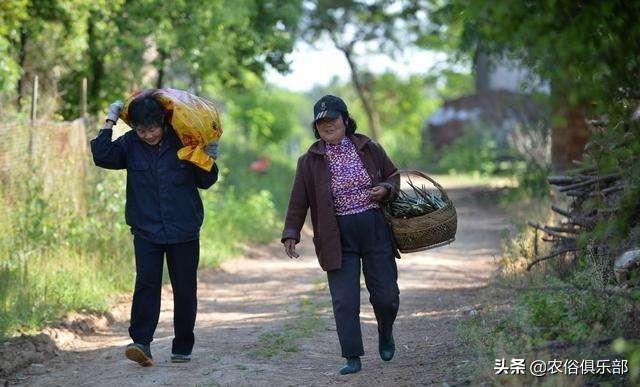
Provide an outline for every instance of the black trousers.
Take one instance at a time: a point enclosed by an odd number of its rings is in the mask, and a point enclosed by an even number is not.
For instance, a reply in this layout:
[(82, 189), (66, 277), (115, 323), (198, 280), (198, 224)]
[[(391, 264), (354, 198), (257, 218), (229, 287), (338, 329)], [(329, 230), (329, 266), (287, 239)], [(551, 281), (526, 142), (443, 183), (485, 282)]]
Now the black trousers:
[(360, 270), (362, 258), (362, 269), (378, 325), (378, 332), (380, 337), (388, 340), (392, 334), (393, 326), (399, 307), (399, 291), (397, 283), (397, 268), (393, 252), (391, 231), (379, 209), (373, 209), (361, 213), (337, 217), (341, 236), (342, 268), (327, 272), (335, 320), (343, 357), (362, 356), (364, 352), (359, 316), (360, 310)]
[(173, 291), (174, 303), (174, 331), (175, 335), (172, 345), (172, 353), (183, 354), (190, 354), (194, 344), (194, 329), (197, 306), (197, 270), (199, 259), (199, 239), (183, 243), (173, 244), (156, 244), (134, 235), (134, 244), (136, 263), (136, 280), (131, 311), (131, 320), (129, 330), (130, 336), (134, 342), (147, 345), (151, 342), (159, 320), (164, 255), (166, 254), (169, 275)]

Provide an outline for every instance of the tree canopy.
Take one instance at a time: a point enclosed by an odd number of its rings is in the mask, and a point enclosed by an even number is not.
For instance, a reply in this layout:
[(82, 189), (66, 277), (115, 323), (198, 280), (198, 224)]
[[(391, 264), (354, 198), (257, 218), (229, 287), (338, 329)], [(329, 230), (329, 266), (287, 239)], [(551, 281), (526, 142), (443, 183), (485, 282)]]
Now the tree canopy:
[(161, 86), (168, 83), (199, 92), (203, 82), (214, 81), (226, 87), (241, 87), (246, 74), (251, 73), (261, 77), (268, 66), (282, 72), (289, 68), (284, 55), (291, 51), (296, 40), (301, 9), (300, 1), (293, 0), (214, 0), (178, 0), (170, 2), (156, 0), (98, 1), (78, 0), (6, 0), (0, 6), (0, 91), (5, 99), (15, 99), (19, 105), (26, 92), (26, 82), (38, 75), (44, 91), (61, 96), (63, 105), (59, 109), (66, 116), (77, 115), (81, 78), (88, 77), (90, 110), (95, 112), (108, 101), (133, 88)]
[(606, 111), (623, 99), (639, 99), (638, 86), (640, 82), (640, 25), (640, 3), (626, 0), (596, 1), (547, 0), (524, 2), (516, 0), (493, 2), (470, 0), (451, 0), (439, 9), (434, 18), (440, 22), (442, 32), (459, 33), (460, 49), (471, 53), (480, 47), (487, 52), (516, 58), (544, 78), (550, 81), (554, 96), (575, 105), (591, 105), (601, 112)]

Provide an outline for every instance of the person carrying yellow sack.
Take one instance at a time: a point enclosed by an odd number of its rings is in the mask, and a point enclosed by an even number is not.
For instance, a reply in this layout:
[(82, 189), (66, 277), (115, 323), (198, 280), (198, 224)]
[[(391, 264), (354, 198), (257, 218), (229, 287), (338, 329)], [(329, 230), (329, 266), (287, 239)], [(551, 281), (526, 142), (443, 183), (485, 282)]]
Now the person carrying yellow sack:
[(190, 162), (207, 171), (212, 168), (222, 132), (222, 128), (219, 113), (213, 102), (184, 91), (170, 88), (152, 89), (141, 92), (135, 93), (125, 102), (120, 114), (121, 119), (131, 126), (131, 122), (128, 110), (130, 103), (137, 99), (149, 97), (157, 101), (163, 106), (165, 118), (172, 127), (183, 145), (178, 151), (178, 158)]
[[(197, 269), (199, 261), (199, 234), (204, 218), (204, 209), (199, 190), (211, 187), (218, 180), (217, 153), (217, 141), (222, 132), (217, 111), (209, 102), (184, 92), (170, 89), (161, 89), (138, 93), (124, 104), (118, 101), (111, 104), (105, 125), (96, 138), (91, 141), (91, 149), (96, 166), (108, 169), (127, 169), (125, 217), (133, 235), (136, 269), (136, 278), (132, 304), (129, 331), (132, 342), (125, 348), (125, 357), (144, 366), (151, 366), (153, 362), (150, 347), (159, 318), (164, 259), (166, 259), (174, 297), (174, 337), (171, 348), (171, 362), (190, 362), (195, 339), (194, 335), (197, 307)], [(112, 127), (121, 116), (133, 129), (112, 141)]]

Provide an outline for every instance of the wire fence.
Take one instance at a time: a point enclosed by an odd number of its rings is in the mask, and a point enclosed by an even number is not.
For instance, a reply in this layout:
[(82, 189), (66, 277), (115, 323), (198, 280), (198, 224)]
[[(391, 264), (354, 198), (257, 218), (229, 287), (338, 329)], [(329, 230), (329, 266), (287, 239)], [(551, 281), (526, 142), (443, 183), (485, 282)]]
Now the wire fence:
[(13, 122), (0, 124), (0, 181), (4, 198), (9, 200), (12, 193), (21, 192), (17, 188), (29, 182), (34, 189), (40, 189), (44, 198), (66, 203), (82, 214), (86, 214), (85, 191), (85, 182), (88, 165), (90, 160), (87, 133), (88, 119), (78, 119), (73, 121), (57, 122), (53, 121), (37, 121), (33, 123)]

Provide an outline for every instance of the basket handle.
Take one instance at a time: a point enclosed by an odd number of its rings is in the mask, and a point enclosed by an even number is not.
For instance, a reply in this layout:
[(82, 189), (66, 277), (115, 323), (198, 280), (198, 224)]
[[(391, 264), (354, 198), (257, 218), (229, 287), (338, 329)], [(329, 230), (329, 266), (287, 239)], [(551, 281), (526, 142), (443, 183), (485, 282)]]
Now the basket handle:
[(448, 196), (446, 192), (440, 184), (430, 177), (422, 172), (417, 170), (397, 170), (397, 171), (389, 176), (390, 177), (404, 173), (405, 174), (410, 174), (412, 173), (424, 178), (431, 182), (441, 193), (443, 197), (443, 199), (449, 203), (451, 203), (451, 201)]

